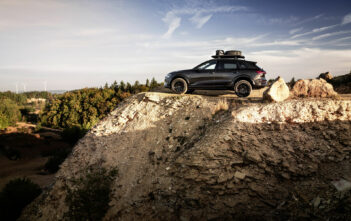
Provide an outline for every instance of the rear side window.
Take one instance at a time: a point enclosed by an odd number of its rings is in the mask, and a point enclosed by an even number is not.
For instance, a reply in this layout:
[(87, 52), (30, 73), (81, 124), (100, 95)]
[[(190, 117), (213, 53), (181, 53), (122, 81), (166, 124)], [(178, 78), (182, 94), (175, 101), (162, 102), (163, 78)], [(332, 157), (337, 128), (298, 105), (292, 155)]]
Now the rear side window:
[(219, 61), (217, 65), (217, 69), (220, 70), (233, 70), (237, 69), (237, 63), (234, 61)]
[(256, 64), (255, 62), (240, 62), (240, 69), (247, 69), (254, 70), (258, 70), (260, 69)]

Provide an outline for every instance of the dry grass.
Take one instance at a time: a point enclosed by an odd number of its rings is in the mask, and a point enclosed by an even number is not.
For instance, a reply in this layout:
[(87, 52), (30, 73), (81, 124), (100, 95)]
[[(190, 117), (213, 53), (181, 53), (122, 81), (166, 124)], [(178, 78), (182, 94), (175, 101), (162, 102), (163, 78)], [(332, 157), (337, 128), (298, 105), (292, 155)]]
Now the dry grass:
[(227, 111), (229, 109), (229, 105), (226, 99), (220, 99), (217, 103), (212, 110), (212, 115), (216, 114), (218, 112), (224, 110), (222, 111)]

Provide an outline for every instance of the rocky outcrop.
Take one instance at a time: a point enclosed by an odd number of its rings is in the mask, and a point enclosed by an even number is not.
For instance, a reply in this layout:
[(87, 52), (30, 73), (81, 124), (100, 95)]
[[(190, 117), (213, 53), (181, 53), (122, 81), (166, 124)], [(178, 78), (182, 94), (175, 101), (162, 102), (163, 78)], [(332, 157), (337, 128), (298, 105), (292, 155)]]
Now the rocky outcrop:
[(337, 96), (337, 94), (334, 90), (332, 85), (328, 83), (323, 79), (314, 79), (310, 80), (298, 80), (294, 85), (291, 92), (292, 96), (299, 97), (322, 97), (320, 98), (332, 97), (332, 98)]
[(347, 100), (336, 100), (327, 99), (323, 100), (291, 100), (284, 102), (284, 105), (276, 104), (261, 105), (257, 105), (243, 108), (232, 112), (234, 118), (240, 122), (253, 123), (270, 123), (274, 122), (279, 123), (305, 123), (312, 122), (333, 121), (338, 120), (347, 121), (351, 121), (351, 101)]
[(272, 85), (263, 93), (263, 97), (264, 99), (269, 101), (280, 102), (286, 100), (289, 96), (289, 89), (285, 82), (283, 78), (279, 77), (278, 77), (276, 81), (272, 83)]
[(321, 73), (318, 77), (317, 79), (323, 79), (327, 81), (331, 80), (333, 77), (329, 72), (324, 72), (326, 73)]
[[(94, 166), (100, 168), (118, 168), (118, 176), (113, 180), (110, 206), (103, 220), (290, 220), (313, 219), (319, 217), (345, 220), (350, 212), (351, 195), (345, 192), (342, 197), (330, 182), (351, 176), (351, 168), (350, 154), (351, 146), (350, 101), (292, 100), (272, 104), (252, 103), (238, 99), (230, 99), (192, 95), (181, 96), (155, 93), (142, 93), (128, 99), (90, 131), (76, 146), (57, 174), (55, 184), (26, 209), (22, 216), (21, 220), (62, 220), (68, 209), (65, 200), (67, 193), (64, 187), (71, 184), (70, 179), (80, 177), (84, 169)], [(340, 210), (341, 201), (345, 206)], [(316, 117), (308, 122), (310, 116)], [(300, 114), (294, 116), (294, 111)]]

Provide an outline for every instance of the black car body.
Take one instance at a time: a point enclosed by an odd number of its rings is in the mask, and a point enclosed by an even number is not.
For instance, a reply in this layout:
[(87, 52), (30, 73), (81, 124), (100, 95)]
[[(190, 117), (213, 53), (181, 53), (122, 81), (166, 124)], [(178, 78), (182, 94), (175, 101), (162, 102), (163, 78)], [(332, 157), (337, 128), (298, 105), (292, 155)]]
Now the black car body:
[[(187, 89), (186, 91), (181, 93), (190, 92), (197, 89), (206, 90), (234, 90), (240, 96), (235, 88), (236, 84), (239, 82), (247, 82), (251, 85), (246, 86), (250, 88), (250, 93), (252, 88), (261, 88), (267, 85), (267, 81), (265, 77), (266, 72), (261, 68), (256, 65), (256, 62), (248, 61), (241, 59), (244, 56), (212, 56), (216, 58), (204, 62), (192, 69), (178, 71), (169, 73), (165, 78), (165, 87), (173, 90), (177, 92), (174, 85), (172, 86), (173, 81), (180, 78), (185, 80)], [(248, 96), (247, 93), (240, 95), (244, 97)]]

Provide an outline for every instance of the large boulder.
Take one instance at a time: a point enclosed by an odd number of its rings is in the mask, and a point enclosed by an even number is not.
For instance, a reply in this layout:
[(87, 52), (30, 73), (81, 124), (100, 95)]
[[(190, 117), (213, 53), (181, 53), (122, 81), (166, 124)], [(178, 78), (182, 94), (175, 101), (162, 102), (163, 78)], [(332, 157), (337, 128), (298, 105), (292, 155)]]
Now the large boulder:
[(332, 85), (326, 82), (326, 80), (322, 79), (313, 79), (311, 80), (299, 80), (297, 81), (292, 89), (291, 94), (296, 97), (323, 97), (321, 98), (330, 97), (335, 97), (338, 95), (337, 94), (334, 90)]
[(334, 77), (328, 72), (324, 72), (326, 73), (321, 73), (317, 79), (323, 79), (327, 81), (332, 79)]
[(285, 82), (283, 78), (279, 77), (278, 77), (276, 81), (264, 92), (263, 96), (265, 100), (271, 101), (278, 102), (286, 100), (289, 96), (289, 89)]

